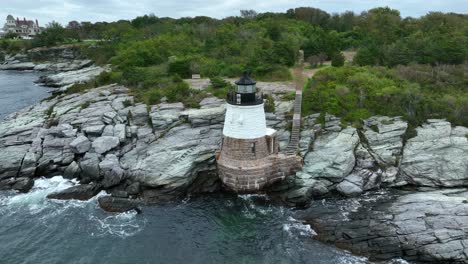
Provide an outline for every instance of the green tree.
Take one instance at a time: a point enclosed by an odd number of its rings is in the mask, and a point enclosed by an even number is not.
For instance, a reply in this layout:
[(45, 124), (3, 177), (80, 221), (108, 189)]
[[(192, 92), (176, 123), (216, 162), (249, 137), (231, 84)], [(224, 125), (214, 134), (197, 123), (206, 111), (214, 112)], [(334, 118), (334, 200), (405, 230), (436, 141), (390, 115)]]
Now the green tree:
[(47, 25), (45, 30), (41, 33), (36, 35), (34, 39), (34, 45), (37, 46), (53, 46), (64, 42), (66, 38), (66, 34), (65, 30), (61, 24), (57, 22), (53, 21)]
[(345, 60), (345, 58), (343, 54), (344, 53), (338, 52), (334, 54), (333, 54), (331, 58), (331, 65), (334, 67), (339, 67), (344, 66)]

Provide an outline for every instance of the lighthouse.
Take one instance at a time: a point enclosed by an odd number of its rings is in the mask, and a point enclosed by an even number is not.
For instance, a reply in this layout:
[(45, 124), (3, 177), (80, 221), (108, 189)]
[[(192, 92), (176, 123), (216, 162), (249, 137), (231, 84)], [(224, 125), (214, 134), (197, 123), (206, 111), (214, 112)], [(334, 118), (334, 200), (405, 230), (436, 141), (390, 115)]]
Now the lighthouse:
[(302, 164), (300, 157), (293, 155), (287, 155), (279, 152), (279, 145), (276, 138), (277, 131), (267, 127), (264, 108), (264, 102), (262, 97), (256, 86), (256, 83), (246, 71), (239, 80), (235, 82), (236, 86), (234, 90), (227, 94), (225, 120), (223, 130), (223, 137), (220, 149), (216, 156), (219, 176), (226, 187), (236, 192), (256, 192), (273, 183), (281, 180), (298, 170)]

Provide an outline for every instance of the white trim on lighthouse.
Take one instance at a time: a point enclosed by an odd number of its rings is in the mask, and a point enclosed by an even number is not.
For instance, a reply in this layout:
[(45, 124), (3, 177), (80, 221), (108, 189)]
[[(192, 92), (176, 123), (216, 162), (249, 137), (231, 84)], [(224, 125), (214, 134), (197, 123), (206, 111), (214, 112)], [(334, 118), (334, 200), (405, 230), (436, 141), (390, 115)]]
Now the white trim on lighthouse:
[(252, 105), (237, 105), (227, 104), (226, 110), (224, 127), (223, 131), (223, 135), (229, 137), (239, 139), (254, 139), (264, 137), (267, 133), (266, 121), (264, 109), (264, 104)]

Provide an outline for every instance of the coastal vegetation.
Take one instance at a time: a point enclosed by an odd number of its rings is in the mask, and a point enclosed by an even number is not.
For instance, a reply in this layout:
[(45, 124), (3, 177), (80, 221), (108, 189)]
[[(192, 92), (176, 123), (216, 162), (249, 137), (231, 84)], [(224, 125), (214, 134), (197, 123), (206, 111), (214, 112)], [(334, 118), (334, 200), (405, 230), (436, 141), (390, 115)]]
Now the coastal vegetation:
[(337, 68), (332, 67), (326, 68), (318, 72), (305, 88), (303, 102), (303, 110), (306, 114), (318, 112), (328, 113), (343, 117), (345, 121), (358, 125), (359, 121), (374, 115), (401, 116), (408, 120), (410, 125), (419, 125), (429, 118), (446, 118), (455, 125), (468, 126), (468, 93), (466, 73), (466, 65), (437, 66), (423, 65), (401, 65), (394, 68), (362, 66), (348, 66)]
[[(194, 108), (207, 92), (223, 97), (228, 85), (220, 83), (220, 77), (238, 77), (245, 70), (249, 70), (257, 80), (272, 81), (292, 80), (291, 69), (298, 59), (298, 50), (303, 49), (308, 68), (320, 67), (326, 61), (331, 61), (332, 67), (323, 67), (311, 81), (304, 93), (304, 112), (328, 112), (342, 117), (351, 123), (374, 114), (405, 116), (411, 123), (418, 124), (427, 117), (445, 117), (455, 124), (467, 125), (468, 109), (466, 68), (466, 60), (468, 56), (468, 15), (433, 12), (419, 18), (402, 18), (399, 11), (386, 7), (373, 9), (357, 14), (350, 12), (331, 14), (319, 9), (303, 7), (288, 10), (284, 13), (258, 13), (252, 10), (242, 10), (240, 16), (219, 19), (200, 17), (176, 19), (151, 15), (140, 16), (130, 21), (122, 20), (116, 22), (80, 23), (79, 27), (67, 28), (55, 22), (50, 23), (45, 31), (32, 40), (24, 41), (5, 39), (0, 41), (0, 51), (10, 55), (29, 48), (74, 43), (80, 47), (85, 55), (99, 64), (112, 64), (112, 71), (103, 73), (93, 82), (73, 86), (68, 92), (76, 92), (110, 83), (119, 83), (130, 87), (137, 99), (152, 104), (159, 103), (164, 97), (168, 102), (179, 101)], [(190, 78), (193, 73), (214, 80), (213, 85), (205, 91), (191, 90), (182, 79)], [(346, 62), (342, 52), (346, 50), (354, 50), (356, 54), (352, 63)]]

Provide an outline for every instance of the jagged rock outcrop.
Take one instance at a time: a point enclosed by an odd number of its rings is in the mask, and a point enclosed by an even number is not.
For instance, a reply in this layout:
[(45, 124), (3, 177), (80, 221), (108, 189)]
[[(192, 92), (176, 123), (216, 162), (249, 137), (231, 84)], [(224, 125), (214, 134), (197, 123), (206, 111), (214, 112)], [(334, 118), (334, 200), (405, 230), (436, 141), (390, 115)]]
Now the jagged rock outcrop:
[(98, 194), (102, 187), (98, 184), (83, 184), (81, 185), (77, 185), (58, 192), (51, 193), (47, 195), (48, 200), (49, 199), (68, 200), (72, 199), (79, 200), (87, 200), (93, 197)]
[[(93, 64), (85, 63), (86, 66), (80, 65), (84, 62), (80, 62), (75, 66), (76, 62), (71, 65), (60, 68), (59, 73), (45, 75), (39, 78), (40, 79), (35, 82), (49, 87), (57, 88), (61, 88), (61, 91), (65, 91), (67, 89), (71, 86), (78, 83), (84, 83), (94, 79), (102, 73), (109, 70), (109, 69), (105, 67), (95, 66)], [(33, 70), (37, 70), (38, 65)]]
[(401, 157), (403, 146), (403, 137), (406, 132), (408, 126), (407, 122), (398, 117), (392, 117), (379, 116), (377, 117), (372, 117), (364, 121), (363, 134), (365, 138), (365, 144), (376, 161), (383, 166), (388, 167), (397, 165), (397, 160)]
[(340, 123), (339, 119), (330, 117), (327, 119), (333, 123), (326, 125), (323, 132), (321, 127), (317, 127), (311, 119), (308, 124), (312, 126), (318, 131), (323, 133), (317, 137), (311, 147), (312, 150), (308, 152), (304, 158), (304, 166), (302, 171), (297, 173), (292, 179), (290, 190), (282, 194), (283, 199), (290, 203), (299, 204), (307, 203), (312, 197), (326, 194), (331, 190), (353, 171), (356, 161), (354, 151), (359, 142), (359, 136), (356, 128), (337, 129)]
[(80, 46), (74, 45), (60, 45), (62, 46), (36, 48), (29, 50), (24, 54), (6, 55), (3, 63), (0, 67), (0, 70), (25, 70), (48, 71), (71, 71), (80, 69), (91, 66), (93, 62), (83, 57)]
[[(325, 124), (318, 123), (319, 114), (304, 118), (304, 142), (301, 153), (305, 153), (303, 170), (274, 188), (274, 192), (280, 192), (281, 198), (289, 203), (307, 205), (311, 198), (324, 195), (334, 191), (349, 197), (358, 196), (367, 191), (377, 189), (383, 186), (401, 186), (409, 184), (420, 186), (439, 186), (443, 187), (468, 186), (468, 152), (466, 136), (468, 129), (464, 127), (451, 127), (450, 123), (443, 120), (428, 120), (428, 124), (417, 129), (418, 136), (408, 140), (406, 146), (402, 145), (409, 125), (399, 117), (388, 117), (382, 116), (372, 117), (363, 121), (363, 127), (359, 129), (351, 128), (341, 129), (341, 120), (330, 115), (325, 115)], [(313, 143), (307, 146), (307, 141)]]
[(400, 172), (403, 179), (412, 184), (426, 186), (453, 187), (468, 185), (468, 139), (466, 135), (468, 134), (468, 129), (463, 127), (452, 128), (450, 123), (444, 120), (430, 119), (426, 124), (416, 129), (417, 133), (416, 137), (409, 139), (404, 149), (403, 158), (401, 162)]
[(356, 254), (371, 256), (371, 259), (382, 260), (400, 257), (410, 261), (429, 263), (468, 263), (468, 199), (468, 191), (464, 189), (449, 189), (445, 190), (426, 191), (422, 190), (408, 192), (394, 191), (389, 194), (376, 193), (366, 197), (361, 198), (337, 200), (332, 199), (318, 203), (312, 203), (311, 207), (301, 216), (318, 234), (315, 238), (321, 241), (331, 243), (351, 251)]
[(379, 116), (372, 117), (363, 121), (363, 128), (359, 130), (360, 138), (360, 142), (354, 152), (356, 159), (356, 163), (352, 173), (336, 186), (337, 191), (346, 196), (357, 196), (366, 191), (379, 188), (383, 184), (390, 185), (395, 182), (399, 166), (398, 162), (401, 158), (403, 147), (403, 138), (407, 129), (407, 123), (398, 117), (392, 117)]
[[(46, 101), (8, 118), (0, 125), (0, 146), (1, 150), (0, 173), (2, 179), (14, 178), (26, 175), (31, 178), (46, 175), (63, 175), (68, 178), (78, 178), (83, 184), (96, 183), (120, 197), (126, 197), (146, 193), (148, 197), (164, 200), (174, 193), (185, 194), (189, 189), (195, 192), (217, 191), (220, 187), (217, 175), (212, 173), (216, 170), (214, 155), (220, 142), (224, 118), (224, 104), (218, 99), (207, 99), (202, 102), (200, 109), (186, 109), (180, 104), (163, 104), (156, 106), (149, 112), (146, 104), (133, 104), (133, 98), (127, 94), (128, 90), (120, 86), (113, 85), (91, 90), (82, 94), (63, 95)], [(152, 128), (150, 119), (158, 125)], [(158, 188), (158, 193), (148, 191)], [(10, 188), (11, 184), (5, 185)]]
[(98, 198), (98, 203), (100, 207), (104, 210), (108, 212), (118, 213), (125, 212), (133, 210), (137, 211), (138, 213), (142, 210), (139, 208), (143, 203), (140, 201), (133, 199), (120, 198), (116, 197), (107, 196), (103, 196)]
[(34, 185), (34, 180), (30, 178), (26, 177), (21, 177), (15, 178), (17, 177), (11, 177), (13, 178), (8, 178), (1, 180), (0, 181), (0, 190), (8, 190), (12, 189), (21, 192), (25, 193), (29, 191)]
[(5, 54), (3, 62), (0, 65), (0, 70), (30, 70), (47, 72), (49, 73), (41, 77), (35, 82), (50, 87), (58, 88), (63, 92), (74, 84), (88, 82), (105, 71), (109, 71), (109, 67), (102, 67), (94, 65), (93, 61), (85, 58), (82, 53), (80, 46), (74, 45), (63, 45), (49, 48), (44, 47), (32, 49), (23, 54), (18, 54), (10, 56)]

